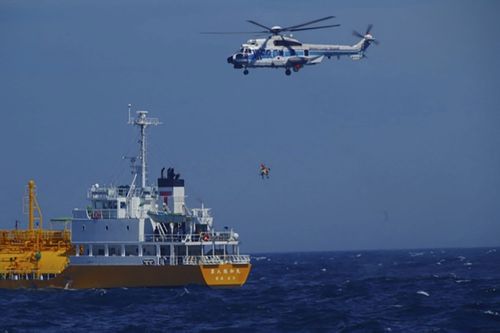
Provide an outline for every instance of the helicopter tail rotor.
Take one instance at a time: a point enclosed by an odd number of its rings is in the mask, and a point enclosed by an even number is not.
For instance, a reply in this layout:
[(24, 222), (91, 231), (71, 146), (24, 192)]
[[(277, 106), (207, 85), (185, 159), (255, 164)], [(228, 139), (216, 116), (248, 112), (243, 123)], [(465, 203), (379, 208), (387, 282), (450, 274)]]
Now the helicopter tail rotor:
[(364, 39), (366, 44), (364, 48), (366, 48), (372, 43), (376, 44), (377, 46), (379, 43), (379, 41), (375, 39), (371, 33), (372, 27), (373, 29), (373, 24), (369, 24), (366, 29), (364, 34), (362, 34), (355, 30), (353, 31), (353, 35), (360, 38)]

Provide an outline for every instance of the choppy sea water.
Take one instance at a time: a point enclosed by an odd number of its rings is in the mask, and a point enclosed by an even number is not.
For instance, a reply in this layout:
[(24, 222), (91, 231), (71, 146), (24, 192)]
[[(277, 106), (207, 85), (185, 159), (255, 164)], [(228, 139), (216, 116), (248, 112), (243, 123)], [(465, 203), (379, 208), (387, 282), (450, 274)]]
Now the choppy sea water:
[(500, 332), (500, 248), (454, 249), (381, 251), (262, 254), (253, 256), (253, 269), (246, 286), (236, 289), (213, 289), (197, 286), (182, 288), (88, 290), (84, 291), (42, 290), (0, 290), (0, 332), (161, 332), (186, 331), (286, 332), (295, 331), (341, 332)]

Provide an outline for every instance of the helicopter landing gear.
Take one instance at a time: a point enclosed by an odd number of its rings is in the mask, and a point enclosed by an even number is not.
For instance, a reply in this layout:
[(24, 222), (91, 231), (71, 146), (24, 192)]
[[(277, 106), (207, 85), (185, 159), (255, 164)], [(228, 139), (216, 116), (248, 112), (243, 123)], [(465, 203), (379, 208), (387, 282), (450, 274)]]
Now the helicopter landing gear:
[(249, 73), (249, 72), (246, 68), (243, 72), (244, 75), (248, 75)]
[(286, 75), (289, 76), (291, 75), (291, 70), (287, 68), (285, 72)]

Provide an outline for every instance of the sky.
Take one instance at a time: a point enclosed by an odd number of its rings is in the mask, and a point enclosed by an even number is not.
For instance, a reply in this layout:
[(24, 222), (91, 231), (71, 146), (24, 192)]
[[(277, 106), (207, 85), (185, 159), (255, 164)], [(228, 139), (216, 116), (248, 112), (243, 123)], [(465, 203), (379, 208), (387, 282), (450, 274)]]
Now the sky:
[[(163, 166), (173, 166), (185, 178), (189, 207), (203, 203), (212, 208), (216, 225), (233, 227), (240, 234), (243, 252), (263, 252), (495, 246), (500, 245), (500, 65), (497, 14), (500, 10), (499, 1), (318, 1), (232, 1), (74, 0), (24, 1), (0, 0), (0, 98), (2, 125), (0, 136), (1, 161), (0, 220), (1, 228), (13, 228), (16, 218), (26, 227), (26, 217), (22, 211), (22, 197), (29, 178), (37, 181), (39, 201), (45, 219), (70, 215), (73, 208), (86, 206), (86, 191), (91, 184), (128, 184), (131, 180), (128, 163), (121, 158), (137, 152), (138, 131), (127, 124), (127, 106), (130, 102), (135, 110), (147, 110), (164, 123), (149, 130), (150, 181), (154, 181)], [(250, 36), (238, 35), (214, 36), (199, 34), (203, 31), (252, 31), (256, 28), (245, 21), (251, 19), (266, 25), (292, 25), (334, 14), (338, 28), (295, 33), (294, 38), (311, 43), (354, 44), (353, 28), (362, 32), (370, 22), (375, 25), (371, 33), (382, 43), (369, 47), (366, 60), (325, 60), (321, 65), (308, 67), (287, 77), (282, 69), (255, 69), (245, 76), (225, 61)], [(271, 179), (262, 181), (257, 172), (261, 161), (271, 167)]]

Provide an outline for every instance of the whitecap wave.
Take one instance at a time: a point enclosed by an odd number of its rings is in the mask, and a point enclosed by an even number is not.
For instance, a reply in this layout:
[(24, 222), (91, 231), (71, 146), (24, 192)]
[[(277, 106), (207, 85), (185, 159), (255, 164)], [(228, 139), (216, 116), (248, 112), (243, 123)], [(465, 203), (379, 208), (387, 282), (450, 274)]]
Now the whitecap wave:
[(499, 313), (495, 311), (487, 310), (482, 312), (485, 314), (496, 316), (500, 316), (500, 313)]

